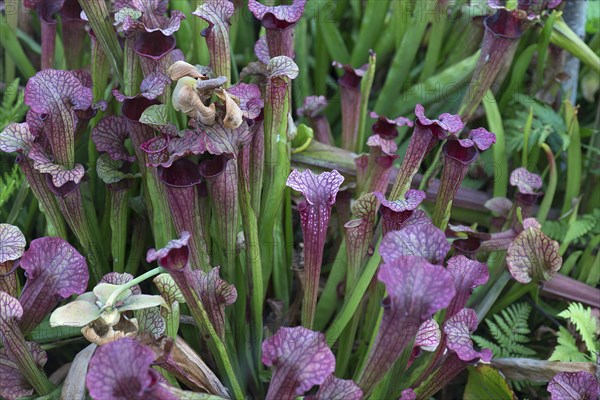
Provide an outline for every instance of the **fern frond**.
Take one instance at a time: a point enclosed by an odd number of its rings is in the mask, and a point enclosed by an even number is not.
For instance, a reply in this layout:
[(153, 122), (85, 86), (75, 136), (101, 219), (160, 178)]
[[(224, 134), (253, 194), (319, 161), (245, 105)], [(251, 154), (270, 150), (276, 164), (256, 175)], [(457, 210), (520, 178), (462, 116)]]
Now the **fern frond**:
[(580, 303), (571, 303), (567, 309), (558, 314), (558, 316), (569, 320), (574, 326), (580, 334), (589, 352), (593, 354), (597, 353), (599, 348), (600, 347), (596, 338), (596, 334), (598, 327), (598, 322), (594, 316), (592, 315), (591, 308), (586, 308)]
[(487, 348), (491, 350), (495, 358), (504, 358), (509, 357), (505, 350), (495, 343), (480, 336), (472, 335), (473, 341), (481, 348)]
[(536, 355), (535, 351), (527, 347), (529, 340), (528, 336), (531, 332), (528, 326), (528, 320), (532, 309), (530, 305), (526, 303), (518, 303), (510, 306), (492, 318), (484, 319), (492, 340), (478, 336), (473, 336), (473, 339), (477, 345), (481, 347), (490, 348), (493, 352), (495, 357), (530, 357)]
[(573, 223), (569, 224), (568, 230), (565, 235), (564, 241), (570, 242), (579, 238), (585, 235), (592, 230), (596, 222), (593, 216), (588, 215), (584, 215), (583, 217), (578, 219)]
[(19, 80), (18, 78), (6, 85), (3, 95), (2, 103), (0, 105), (0, 131), (4, 129), (9, 123), (21, 121), (27, 110), (27, 107), (24, 103), (24, 91), (19, 88)]
[(3, 205), (7, 202), (18, 189), (21, 185), (23, 181), (23, 176), (20, 170), (16, 164), (13, 169), (7, 172), (0, 176), (0, 211)]
[(542, 231), (552, 239), (557, 241), (562, 242), (567, 232), (568, 228), (568, 224), (564, 220), (562, 221), (546, 220), (542, 226)]
[(575, 362), (586, 362), (590, 361), (590, 358), (580, 351), (577, 345), (576, 340), (566, 328), (560, 326), (557, 339), (558, 343), (548, 361)]

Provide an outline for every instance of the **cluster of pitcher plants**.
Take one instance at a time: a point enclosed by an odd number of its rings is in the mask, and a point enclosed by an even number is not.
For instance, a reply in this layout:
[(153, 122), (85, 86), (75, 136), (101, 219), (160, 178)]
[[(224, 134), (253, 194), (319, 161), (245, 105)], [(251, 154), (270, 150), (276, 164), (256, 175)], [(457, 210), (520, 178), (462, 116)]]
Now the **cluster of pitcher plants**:
[[(4, 398), (127, 399), (339, 399), (430, 399), (468, 368), (513, 392), (493, 366), (494, 352), (476, 345), (471, 336), (501, 295), (553, 280), (563, 264), (561, 246), (541, 230), (552, 204), (543, 191), (549, 184), (536, 171), (520, 166), (493, 171), (490, 154), (499, 143), (498, 132), (480, 120), (481, 102), (514, 57), (520, 35), (547, 18), (561, 1), (489, 1), (479, 56), (474, 60), (470, 90), (457, 107), (436, 112), (419, 103), (401, 115), (391, 102), (379, 103), (379, 92), (372, 90), (378, 56), (367, 48), (357, 57), (364, 66), (334, 62), (326, 67), (338, 76), (339, 96), (329, 106), (325, 97), (302, 93), (300, 108), (294, 81), (305, 72), (295, 61), (295, 43), (305, 40), (295, 30), (310, 2), (297, 0), (278, 5), (256, 1), (204, 0), (193, 10), (177, 11), (178, 3), (159, 0), (30, 0), (23, 3), (39, 16), (41, 69), (26, 81), (23, 100), (28, 107), (24, 122), (9, 123), (0, 134), (0, 151), (17, 164), (37, 202), (45, 228), (39, 238), (25, 238), (18, 226), (0, 223), (0, 396)], [(455, 217), (452, 203), (467, 196), (460, 187), (476, 170), (483, 181), (488, 173), (504, 176), (504, 196), (486, 202), (495, 223), (484, 229)], [(597, 377), (588, 371), (567, 370), (553, 374), (545, 392), (553, 399), (595, 399), (600, 392)], [(254, 60), (241, 69), (231, 46), (236, 19), (249, 17), (262, 34), (250, 51)], [(57, 40), (62, 38), (67, 69), (54, 69)], [(331, 125), (324, 110), (339, 105), (340, 127)], [(176, 33), (185, 27), (196, 33), (190, 42), (176, 41)], [(204, 49), (209, 65), (191, 63)], [(434, 192), (421, 185), (437, 176)], [(391, 84), (387, 82), (380, 95), (388, 97)]]

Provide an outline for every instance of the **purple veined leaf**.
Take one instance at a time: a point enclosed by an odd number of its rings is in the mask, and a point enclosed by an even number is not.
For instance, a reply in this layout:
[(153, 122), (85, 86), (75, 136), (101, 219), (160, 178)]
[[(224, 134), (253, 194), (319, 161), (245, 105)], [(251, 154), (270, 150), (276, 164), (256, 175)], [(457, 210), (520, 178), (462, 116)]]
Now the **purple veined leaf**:
[(161, 314), (159, 307), (149, 307), (134, 311), (134, 315), (138, 322), (138, 333), (151, 335), (154, 339), (158, 339), (165, 331), (166, 327), (166, 323), (164, 319)]
[(28, 156), (33, 162), (33, 166), (39, 173), (46, 174), (51, 177), (51, 181), (55, 187), (59, 188), (70, 182), (78, 185), (84, 177), (85, 171), (81, 164), (75, 164), (74, 168), (70, 169), (60, 164), (55, 163), (39, 144), (35, 143), (31, 148)]
[(441, 342), (442, 336), (440, 328), (437, 322), (432, 318), (422, 323), (416, 334), (411, 355), (407, 364), (407, 370), (413, 364), (414, 360), (420, 356), (423, 350), (429, 352), (433, 352), (437, 349)]
[(520, 167), (511, 172), (510, 179), (509, 181), (511, 185), (517, 187), (518, 191), (522, 194), (531, 195), (537, 195), (539, 194), (538, 190), (542, 188), (543, 183), (541, 177), (538, 175), (528, 171), (526, 168)]
[(249, 0), (248, 4), (248, 8), (266, 29), (266, 41), (269, 57), (284, 56), (294, 58), (294, 40), (293, 36), (295, 24), (300, 20), (304, 11), (306, 0), (293, 0), (291, 4), (284, 4), (276, 6), (266, 6), (255, 0)]
[(148, 13), (143, 13), (141, 21), (134, 19), (136, 13), (121, 11), (123, 27), (123, 30), (128, 33), (139, 32), (145, 32), (150, 33), (159, 32), (165, 36), (171, 36), (180, 29), (181, 21), (186, 18), (185, 14), (177, 10), (173, 10), (170, 18), (162, 17), (159, 22), (154, 22), (144, 21), (144, 16), (148, 15)]
[(18, 227), (8, 224), (0, 224), (0, 290), (16, 297), (18, 287), (15, 261), (21, 257), (24, 251), (26, 243), (25, 237)]
[(392, 156), (397, 152), (397, 145), (394, 140), (386, 139), (382, 136), (378, 134), (376, 134), (369, 137), (366, 144), (370, 147), (376, 147), (380, 148), (380, 151), (387, 155)]
[(262, 99), (260, 89), (256, 84), (248, 84), (243, 82), (239, 82), (227, 89), (228, 93), (238, 98), (240, 102), (239, 106), (242, 111), (244, 117), (249, 120), (253, 120), (259, 117), (264, 106), (264, 102)]
[(407, 365), (407, 370), (411, 366), (415, 359), (421, 354), (422, 350), (429, 352), (434, 352), (440, 344), (441, 340), (441, 331), (437, 322), (433, 318), (426, 321), (420, 326), (418, 331), (417, 331), (411, 355)]
[(158, 164), (153, 164), (151, 161), (151, 165), (167, 168), (171, 167), (176, 160), (189, 155), (197, 155), (202, 154), (208, 151), (211, 154), (219, 153), (220, 149), (208, 139), (206, 133), (198, 129), (192, 130), (188, 129), (184, 131), (183, 136), (174, 137), (169, 140), (168, 152), (169, 156), (167, 160)]
[(151, 368), (155, 355), (153, 351), (135, 340), (127, 339), (117, 340), (98, 347), (90, 361), (86, 382), (90, 396), (95, 400), (111, 399), (116, 400), (142, 400), (146, 399), (167, 400), (176, 400), (177, 396), (171, 393), (159, 372)]
[(202, 31), (202, 36), (206, 37), (210, 58), (210, 66), (217, 76), (225, 76), (227, 79), (227, 85), (229, 85), (231, 78), (231, 64), (229, 32), (230, 20), (234, 12), (234, 4), (227, 0), (210, 0), (202, 2), (192, 14), (203, 19), (209, 26)]
[(409, 388), (402, 391), (401, 396), (399, 400), (416, 400), (416, 394), (413, 389), (411, 389)]
[(559, 253), (559, 244), (544, 234), (539, 228), (529, 227), (517, 235), (508, 248), (506, 261), (509, 270), (513, 278), (519, 282), (524, 284), (533, 281), (538, 282), (550, 279), (562, 266), (562, 258)]
[(98, 123), (92, 130), (91, 137), (95, 144), (98, 152), (105, 152), (114, 160), (121, 160), (131, 162), (135, 161), (135, 156), (130, 155), (125, 145), (125, 141), (129, 136), (129, 128), (126, 119), (120, 116), (107, 116), (98, 122)]
[(381, 115), (381, 116), (374, 112), (370, 112), (369, 116), (372, 118), (377, 120), (372, 126), (371, 128), (374, 134), (378, 135), (385, 139), (391, 140), (395, 139), (398, 135), (397, 128), (403, 126), (413, 127), (414, 123), (407, 118), (401, 116), (394, 119), (387, 118), (386, 116)]
[(489, 272), (486, 264), (468, 258), (462, 255), (458, 255), (449, 259), (447, 263), (447, 268), (453, 278), (456, 290), (456, 294), (447, 309), (445, 319), (447, 320), (466, 306), (468, 300), (474, 289), (485, 284), (489, 278)]
[(30, 129), (29, 124), (25, 122), (26, 123), (12, 123), (7, 126), (4, 131), (0, 132), (0, 151), (7, 153), (19, 152), (27, 155), (32, 145), (35, 138)]
[(290, 58), (286, 56), (277, 56), (270, 59), (267, 68), (267, 78), (271, 79), (284, 76), (292, 80), (296, 78), (299, 73), (299, 69), (295, 62)]
[(425, 194), (424, 191), (409, 189), (403, 197), (405, 198), (392, 201), (387, 200), (382, 192), (375, 192), (374, 194), (381, 204), (380, 212), (383, 220), (383, 231), (384, 237), (388, 232), (393, 231), (400, 230), (405, 227), (407, 221), (413, 214), (416, 209), (425, 198)]
[(374, 193), (382, 205), (390, 209), (395, 212), (413, 211), (419, 206), (426, 196), (424, 192), (420, 190), (411, 190), (406, 193), (404, 199), (398, 200), (387, 200), (384, 194), (380, 192)]
[(479, 353), (474, 349), (471, 334), (477, 329), (478, 323), (477, 316), (474, 310), (468, 308), (464, 308), (447, 320), (443, 328), (446, 335), (446, 345), (448, 349), (456, 353), (459, 359), (465, 362), (470, 363), (480, 360), (488, 363), (492, 358), (492, 352), (488, 349), (482, 349)]
[(431, 225), (431, 220), (423, 210), (418, 210), (418, 209), (413, 211), (413, 212), (407, 219), (402, 222), (401, 229), (405, 228), (409, 226), (418, 225)]
[[(31, 385), (21, 371), (19, 365), (14, 361), (12, 356), (6, 347), (0, 348), (0, 375), (1, 379), (0, 388), (0, 396), (8, 400), (16, 400), (23, 397), (31, 396), (34, 391)], [(45, 351), (35, 342), (27, 342), (27, 347), (33, 358), (38, 368), (43, 368), (47, 361), (47, 356)]]
[(295, 169), (290, 174), (287, 180), (286, 185), (296, 191), (301, 192), (305, 200), (297, 206), (300, 215), (304, 242), (305, 266), (305, 291), (303, 301), (303, 323), (310, 327), (312, 326), (316, 305), (323, 253), (328, 225), (332, 207), (335, 202), (337, 194), (344, 178), (338, 171), (324, 172), (316, 176), (310, 169), (301, 172)]
[(328, 104), (327, 99), (323, 96), (309, 96), (304, 98), (302, 107), (298, 108), (297, 113), (298, 116), (303, 116), (309, 118), (313, 118), (321, 114)]
[(141, 11), (142, 13), (158, 15), (162, 15), (166, 14), (168, 6), (168, 0), (131, 0), (131, 4), (137, 9)]
[(436, 119), (430, 119), (425, 116), (425, 109), (421, 104), (417, 104), (415, 108), (415, 114), (417, 118), (417, 121), (420, 125), (429, 127), (433, 134), (437, 135), (441, 139), (445, 139), (451, 136), (455, 135), (463, 129), (464, 125), (459, 115), (455, 115), (447, 113), (442, 114)]
[(268, 64), (271, 58), (267, 42), (267, 36), (261, 36), (256, 42), (254, 48), (254, 52), (259, 61), (264, 64)]
[(415, 349), (417, 347), (427, 351), (431, 352), (435, 351), (440, 344), (441, 336), (441, 331), (439, 326), (437, 322), (433, 319), (429, 319), (422, 324), (417, 332), (414, 344)]
[(188, 242), (190, 238), (190, 233), (186, 231), (181, 233), (180, 238), (169, 241), (166, 246), (160, 249), (151, 249), (147, 251), (146, 261), (149, 262), (157, 261), (161, 266), (170, 271), (178, 271), (184, 269), (188, 263), (189, 253)]
[(34, 77), (30, 78), (26, 86), (24, 101), (34, 112), (42, 115), (44, 120), (44, 132), (51, 146), (53, 155), (57, 163), (70, 167), (74, 162), (74, 147), (77, 118), (75, 114), (75, 110), (86, 110), (91, 107), (93, 98), (92, 90), (84, 85), (72, 72), (47, 69), (37, 73)]
[(362, 390), (351, 380), (347, 380), (338, 378), (330, 374), (320, 386), (316, 394), (304, 397), (307, 400), (362, 400)]
[[(35, 343), (26, 342), (25, 338), (19, 327), (24, 313), (20, 302), (6, 292), (0, 291), (0, 339), (3, 343), (3, 347), (0, 350), (0, 372), (2, 379), (0, 382), (0, 394), (9, 398), (15, 398), (22, 397), (18, 394), (26, 392), (33, 393), (29, 380), (35, 376), (34, 370), (43, 367), (47, 359), (45, 352)], [(13, 382), (15, 386), (5, 386), (8, 382)]]
[(216, 121), (213, 125), (207, 126), (203, 126), (200, 128), (206, 136), (206, 150), (213, 155), (227, 154), (235, 156), (240, 148), (249, 145), (252, 140), (252, 131), (245, 120), (237, 129), (226, 128), (221, 121)]
[(53, 237), (45, 237), (31, 241), (29, 248), (23, 255), (20, 262), (20, 266), (26, 273), (27, 279), (19, 299), (24, 312), (20, 327), (24, 333), (29, 332), (42, 321), (45, 316), (62, 300), (74, 294), (82, 294), (86, 289), (89, 278), (88, 268), (85, 258), (79, 254), (75, 248), (61, 238)]
[(481, 151), (487, 150), (493, 144), (496, 142), (496, 138), (495, 134), (491, 133), (484, 128), (481, 127), (470, 131), (469, 135), (467, 139), (459, 139), (459, 141), (463, 147), (475, 146)]
[(170, 274), (161, 274), (154, 278), (153, 281), (158, 290), (165, 299), (168, 305), (172, 305), (174, 302), (185, 303), (185, 299), (182, 294), (179, 288), (173, 279)]
[(450, 246), (443, 232), (431, 224), (425, 225), (414, 225), (408, 226), (398, 231), (393, 231), (386, 234), (382, 240), (380, 246), (380, 253), (383, 260), (387, 263), (394, 262), (406, 256), (420, 256), (427, 260), (431, 263), (441, 265), (449, 250)]
[(590, 373), (585, 371), (578, 372), (562, 372), (555, 375), (549, 383), (547, 389), (551, 396), (551, 400), (597, 400), (600, 396), (600, 384), (597, 377)]
[(169, 76), (159, 71), (155, 71), (144, 78), (141, 83), (140, 88), (140, 94), (148, 99), (153, 100), (162, 95), (165, 90), (165, 88), (169, 86), (171, 82)]
[(259, 19), (265, 28), (270, 29), (278, 29), (283, 30), (297, 23), (302, 16), (306, 2), (306, 0), (293, 0), (292, 5), (268, 6), (264, 5), (256, 0), (249, 0), (248, 5), (249, 9), (257, 19)]
[(228, 283), (220, 278), (220, 267), (214, 267), (208, 273), (198, 269), (193, 273), (194, 281), (194, 287), (198, 294), (208, 314), (210, 320), (220, 338), (225, 339), (225, 307), (234, 303), (237, 298), (237, 291), (234, 285)]
[(266, 398), (268, 400), (292, 400), (302, 395), (314, 386), (323, 384), (328, 377), (335, 371), (335, 357), (325, 341), (325, 336), (321, 333), (313, 331), (303, 327), (285, 328), (279, 329), (273, 336), (265, 340), (262, 345), (262, 361), (266, 366), (273, 367), (273, 373)]
[(385, 284), (388, 296), (382, 301), (383, 315), (375, 341), (371, 348), (366, 362), (359, 375), (358, 384), (366, 395), (369, 395), (378, 382), (383, 379), (386, 373), (400, 356), (405, 348), (415, 337), (421, 325), (426, 321), (431, 318), (434, 313), (447, 306), (456, 293), (451, 275), (446, 269), (441, 266), (429, 264), (424, 258), (415, 256), (403, 256), (391, 262), (387, 262), (380, 266), (378, 274), (378, 280)]
[(18, 227), (10, 224), (1, 223), (0, 226), (0, 264), (19, 259), (23, 254), (26, 244), (25, 237)]

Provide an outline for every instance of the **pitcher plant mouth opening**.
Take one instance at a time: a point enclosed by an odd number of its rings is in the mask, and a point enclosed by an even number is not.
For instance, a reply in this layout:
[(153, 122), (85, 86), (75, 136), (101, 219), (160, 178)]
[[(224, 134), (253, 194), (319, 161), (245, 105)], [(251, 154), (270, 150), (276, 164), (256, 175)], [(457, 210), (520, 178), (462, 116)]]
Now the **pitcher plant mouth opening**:
[(148, 99), (142, 96), (137, 96), (137, 97), (125, 99), (122, 104), (122, 115), (128, 120), (134, 122), (139, 122), (139, 120), (144, 111), (150, 106), (160, 104), (159, 100), (153, 99)]
[(155, 32), (145, 32), (139, 33), (134, 43), (133, 48), (136, 53), (137, 54), (143, 57), (150, 58), (156, 60), (160, 60), (174, 49), (176, 45), (176, 41), (174, 36), (165, 36), (160, 30)]
[(494, 14), (484, 18), (483, 23), (486, 30), (496, 37), (515, 40), (520, 38), (523, 33), (522, 26), (523, 20), (515, 13), (504, 9), (500, 9)]
[(477, 158), (479, 154), (478, 150), (474, 147), (463, 147), (458, 141), (454, 140), (450, 140), (444, 144), (443, 149), (443, 154), (447, 157), (460, 163), (464, 165), (468, 165), (474, 162)]
[(188, 187), (200, 184), (202, 176), (199, 169), (199, 165), (190, 159), (182, 158), (173, 163), (170, 167), (166, 168), (162, 167), (158, 167), (159, 174), (159, 178), (162, 182), (171, 187)]

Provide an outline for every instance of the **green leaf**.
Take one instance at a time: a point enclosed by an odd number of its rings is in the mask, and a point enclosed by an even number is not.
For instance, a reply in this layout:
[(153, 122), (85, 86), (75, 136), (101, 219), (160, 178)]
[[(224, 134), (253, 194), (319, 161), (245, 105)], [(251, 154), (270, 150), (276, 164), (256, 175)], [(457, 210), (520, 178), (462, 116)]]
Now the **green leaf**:
[(104, 153), (98, 158), (96, 168), (98, 177), (106, 184), (111, 184), (119, 182), (124, 179), (129, 179), (134, 178), (140, 176), (140, 174), (123, 173), (121, 169), (124, 163), (122, 160), (114, 160), (109, 157), (107, 153)]
[(139, 122), (147, 125), (156, 126), (165, 126), (168, 122), (168, 114), (167, 105), (161, 104), (156, 104), (158, 105), (153, 105), (146, 108), (140, 117)]
[(502, 117), (499, 110), (498, 105), (491, 90), (488, 90), (486, 94), (487, 101), (483, 101), (483, 105), (485, 110), (490, 131), (496, 134), (496, 143), (492, 148), (495, 166), (494, 171), (494, 184), (493, 197), (506, 197), (508, 182), (508, 159), (506, 151), (505, 134)]
[(489, 399), (502, 400), (512, 400), (517, 398), (509, 386), (507, 381), (503, 377), (496, 369), (488, 365), (480, 365), (476, 367), (468, 367), (469, 376), (463, 397), (464, 400), (485, 400)]
[(579, 59), (597, 73), (600, 73), (600, 59), (574, 31), (568, 26), (561, 16), (555, 22), (551, 36), (551, 43), (552, 43), (566, 50)]
[(84, 326), (100, 317), (100, 310), (98, 306), (91, 302), (83, 300), (75, 300), (54, 310), (50, 317), (50, 324), (52, 327), (63, 326), (69, 326), (80, 327)]
[(293, 154), (302, 152), (309, 146), (313, 139), (314, 135), (313, 129), (304, 124), (300, 124), (297, 128), (297, 131), (295, 136), (291, 143), (292, 149)]
[(46, 343), (50, 343), (62, 340), (81, 336), (81, 329), (78, 327), (65, 326), (57, 327), (51, 327), (49, 322), (50, 316), (47, 316), (31, 333), (31, 339), (39, 344)]

